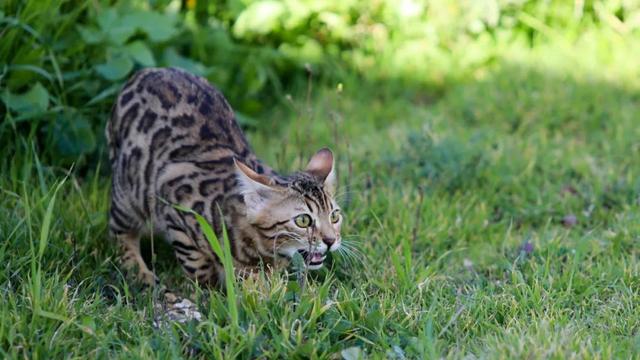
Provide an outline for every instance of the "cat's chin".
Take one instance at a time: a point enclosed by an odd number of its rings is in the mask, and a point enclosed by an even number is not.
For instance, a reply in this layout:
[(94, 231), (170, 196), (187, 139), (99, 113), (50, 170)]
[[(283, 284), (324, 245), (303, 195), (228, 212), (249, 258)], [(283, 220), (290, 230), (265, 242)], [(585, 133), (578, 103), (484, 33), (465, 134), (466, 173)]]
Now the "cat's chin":
[(323, 267), (323, 263), (319, 263), (321, 264), (313, 265), (310, 264), (306, 267), (310, 270), (318, 270), (322, 268)]

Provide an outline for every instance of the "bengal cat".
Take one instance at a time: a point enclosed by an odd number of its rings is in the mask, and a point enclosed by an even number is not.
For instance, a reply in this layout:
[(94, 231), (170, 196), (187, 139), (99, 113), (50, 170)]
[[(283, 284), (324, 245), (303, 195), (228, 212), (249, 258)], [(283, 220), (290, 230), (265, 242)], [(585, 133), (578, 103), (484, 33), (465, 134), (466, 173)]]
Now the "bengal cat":
[(189, 277), (199, 283), (220, 286), (224, 280), (223, 267), (211, 248), (194, 216), (173, 206), (178, 205), (192, 209), (206, 218), (221, 240), (223, 219), (230, 240), (234, 267), (238, 273), (250, 273), (262, 267), (285, 267), (296, 253), (302, 254), (309, 269), (320, 269), (328, 251), (336, 251), (341, 245), (340, 229), (343, 217), (335, 200), (336, 180), (333, 153), (325, 148), (312, 156), (305, 170), (286, 176), (280, 175), (256, 158), (237, 123), (233, 112), (223, 95), (204, 79), (178, 69), (169, 68), (140, 70), (126, 84), (118, 97), (106, 128), (112, 174), (112, 187), (108, 229), (122, 248), (121, 262), (124, 269), (135, 274), (144, 285), (155, 285), (158, 280), (140, 255), (140, 238), (151, 230), (155, 234), (162, 234), (172, 246), (178, 260)]

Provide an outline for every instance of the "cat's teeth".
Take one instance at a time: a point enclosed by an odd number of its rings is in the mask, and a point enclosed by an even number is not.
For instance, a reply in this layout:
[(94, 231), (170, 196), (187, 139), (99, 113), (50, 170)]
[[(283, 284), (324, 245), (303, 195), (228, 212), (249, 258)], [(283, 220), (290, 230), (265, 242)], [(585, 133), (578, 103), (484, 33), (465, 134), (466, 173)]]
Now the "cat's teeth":
[(312, 256), (310, 260), (312, 263), (316, 263), (321, 262), (324, 260), (325, 256), (324, 254), (318, 252), (314, 252), (313, 254), (312, 252)]

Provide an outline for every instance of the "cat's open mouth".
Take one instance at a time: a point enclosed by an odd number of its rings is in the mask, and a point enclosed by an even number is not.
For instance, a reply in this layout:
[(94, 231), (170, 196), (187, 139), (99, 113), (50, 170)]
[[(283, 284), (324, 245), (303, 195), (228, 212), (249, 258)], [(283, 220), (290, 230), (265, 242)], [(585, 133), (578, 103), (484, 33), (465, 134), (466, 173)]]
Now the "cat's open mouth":
[(317, 251), (308, 251), (304, 249), (297, 250), (301, 255), (307, 264), (312, 268), (321, 266), (326, 257), (326, 253), (322, 253)]

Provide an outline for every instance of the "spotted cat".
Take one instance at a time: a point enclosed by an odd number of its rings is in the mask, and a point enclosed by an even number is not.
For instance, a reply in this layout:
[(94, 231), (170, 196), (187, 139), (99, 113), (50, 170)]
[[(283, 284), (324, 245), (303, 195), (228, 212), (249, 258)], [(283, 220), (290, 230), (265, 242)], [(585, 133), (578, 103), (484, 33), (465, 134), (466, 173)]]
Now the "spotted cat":
[(171, 245), (179, 262), (188, 276), (199, 283), (220, 286), (224, 278), (223, 267), (204, 236), (193, 215), (176, 209), (173, 205), (187, 207), (204, 216), (221, 238), (223, 220), (229, 236), (235, 269), (240, 273), (252, 272), (261, 267), (279, 267), (287, 265), (295, 253), (301, 253), (310, 269), (320, 268), (328, 251), (336, 251), (341, 245), (340, 229), (343, 218), (335, 199), (336, 179), (333, 153), (325, 148), (312, 156), (305, 170), (286, 176), (280, 175), (260, 161), (252, 151), (235, 118), (233, 111), (222, 94), (204, 79), (175, 68), (152, 68), (139, 71), (126, 84), (117, 99), (106, 129), (112, 175), (112, 186), (109, 216), (109, 230), (122, 249), (121, 263), (125, 270), (132, 271), (143, 284), (154, 285), (158, 279), (144, 262), (140, 252), (140, 237), (147, 233), (162, 234)]

